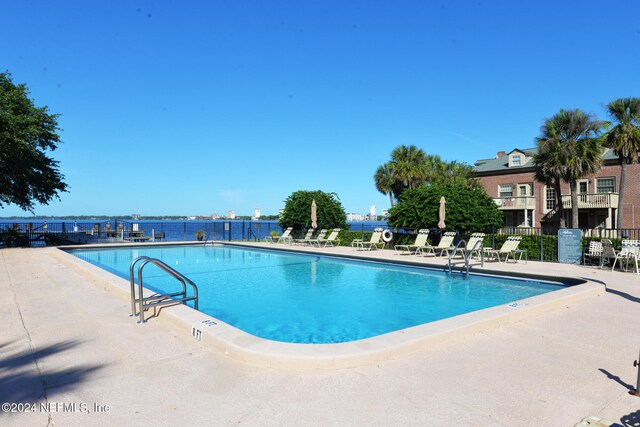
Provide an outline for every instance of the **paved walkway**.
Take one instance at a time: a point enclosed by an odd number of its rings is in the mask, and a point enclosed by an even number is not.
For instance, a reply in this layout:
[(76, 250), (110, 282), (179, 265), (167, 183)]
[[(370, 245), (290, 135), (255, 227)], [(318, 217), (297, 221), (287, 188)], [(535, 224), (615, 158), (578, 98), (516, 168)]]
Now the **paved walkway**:
[[(630, 427), (640, 425), (640, 398), (626, 393), (636, 385), (637, 369), (632, 366), (640, 348), (640, 276), (629, 273), (602, 271), (596, 268), (532, 262), (506, 265), (491, 263), (489, 267), (586, 277), (607, 283), (607, 292), (513, 324), (508, 324), (396, 360), (355, 368), (327, 371), (299, 371), (257, 367), (238, 362), (201, 345), (160, 315), (142, 326), (128, 317), (129, 302), (98, 278), (64, 261), (55, 249), (0, 249), (0, 402), (37, 404), (33, 413), (0, 413), (0, 426), (90, 425), (95, 426), (134, 425), (368, 425), (572, 426), (586, 416), (599, 416)], [(389, 251), (377, 251), (375, 257), (400, 258)], [(335, 252), (354, 253), (349, 248), (338, 248)]]

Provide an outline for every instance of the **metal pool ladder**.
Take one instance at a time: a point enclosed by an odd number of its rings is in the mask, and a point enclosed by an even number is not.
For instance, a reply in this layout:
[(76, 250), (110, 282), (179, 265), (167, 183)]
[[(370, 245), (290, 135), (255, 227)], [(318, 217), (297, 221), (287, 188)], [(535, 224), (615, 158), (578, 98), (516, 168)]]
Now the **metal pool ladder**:
[[(144, 311), (151, 307), (156, 307), (175, 304), (181, 302), (184, 304), (189, 301), (194, 301), (194, 308), (198, 311), (198, 290), (197, 285), (185, 276), (158, 259), (145, 256), (141, 256), (134, 259), (130, 265), (130, 280), (131, 302), (131, 317), (136, 316), (136, 301), (138, 304), (140, 320), (137, 323), (144, 323)], [(153, 264), (168, 274), (180, 281), (182, 285), (182, 292), (178, 292), (167, 294), (156, 294), (146, 297), (143, 296), (143, 268), (148, 264)], [(135, 293), (134, 272), (135, 266), (139, 261), (141, 263), (138, 268), (138, 293), (137, 298)], [(193, 290), (193, 296), (187, 296), (187, 284), (191, 286)]]
[[(476, 248), (480, 245), (481, 266), (484, 266), (484, 258), (483, 241), (479, 240), (474, 244), (473, 248), (466, 253), (463, 250), (463, 255), (466, 275), (468, 276), (470, 267), (469, 261), (472, 253), (476, 250)], [(467, 244), (465, 240), (461, 239), (457, 244), (453, 250), (449, 253), (448, 260), (448, 271), (450, 275), (452, 272), (452, 264), (453, 266), (452, 258), (456, 253), (461, 244), (464, 244), (463, 248), (465, 248)]]

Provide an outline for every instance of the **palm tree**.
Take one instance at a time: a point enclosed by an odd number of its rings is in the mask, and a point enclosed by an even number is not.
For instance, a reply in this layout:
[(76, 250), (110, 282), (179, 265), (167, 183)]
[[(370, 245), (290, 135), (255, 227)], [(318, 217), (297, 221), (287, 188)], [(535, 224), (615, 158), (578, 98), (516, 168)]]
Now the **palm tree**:
[(560, 156), (559, 143), (558, 139), (553, 136), (556, 133), (554, 129), (550, 129), (546, 122), (541, 128), (542, 136), (536, 138), (538, 150), (534, 157), (535, 175), (535, 179), (554, 189), (558, 216), (560, 221), (560, 228), (565, 228), (564, 207), (561, 195), (561, 180), (563, 164)]
[(624, 199), (624, 192), (626, 177), (626, 164), (638, 163), (638, 152), (640, 149), (640, 98), (621, 98), (608, 103), (608, 112), (612, 119), (617, 123), (604, 137), (605, 145), (613, 149), (618, 158), (620, 166), (620, 174), (619, 195), (616, 224), (617, 228), (622, 227)]
[(374, 179), (376, 188), (381, 193), (389, 196), (390, 200), (391, 207), (395, 206), (394, 205), (393, 192), (396, 181), (394, 167), (391, 162), (387, 162), (385, 165), (379, 166), (374, 175)]
[(539, 178), (546, 178), (545, 182), (549, 182), (549, 178), (555, 179), (556, 194), (561, 205), (558, 177), (569, 183), (571, 196), (572, 210), (572, 227), (578, 227), (578, 208), (577, 183), (580, 178), (594, 174), (599, 170), (602, 164), (602, 148), (598, 136), (604, 126), (604, 122), (596, 120), (593, 116), (578, 109), (572, 110), (562, 110), (551, 118), (546, 120), (541, 129), (542, 135), (536, 139), (543, 154), (536, 156), (536, 165), (540, 167)]
[(412, 189), (422, 184), (426, 181), (428, 175), (427, 158), (425, 151), (413, 145), (409, 146), (403, 146), (395, 147), (391, 154), (391, 161), (395, 175), (397, 180), (401, 182), (404, 188)]

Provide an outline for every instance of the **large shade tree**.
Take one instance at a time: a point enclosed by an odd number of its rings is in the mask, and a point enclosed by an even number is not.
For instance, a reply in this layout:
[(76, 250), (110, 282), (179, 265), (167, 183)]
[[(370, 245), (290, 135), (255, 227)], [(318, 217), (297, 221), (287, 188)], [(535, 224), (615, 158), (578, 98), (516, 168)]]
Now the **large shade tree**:
[(606, 146), (613, 149), (618, 158), (620, 169), (619, 195), (616, 224), (618, 228), (622, 227), (623, 222), (624, 190), (626, 183), (626, 165), (638, 162), (638, 153), (640, 149), (640, 98), (621, 98), (610, 102), (607, 106), (609, 115), (613, 119), (612, 128), (605, 134), (604, 141)]
[(438, 183), (409, 190), (403, 192), (395, 206), (389, 210), (389, 216), (388, 221), (391, 226), (401, 228), (436, 228), (439, 220), (439, 203), (442, 196), (446, 197), (446, 222), (447, 228), (463, 232), (471, 232), (490, 231), (494, 228), (500, 228), (503, 223), (503, 215), (493, 200), (482, 187), (472, 187), (463, 182), (450, 182), (446, 183)]
[[(541, 134), (537, 139), (539, 149), (546, 154), (536, 156), (534, 163), (539, 170), (536, 176), (548, 183), (551, 176), (556, 182), (558, 178), (568, 183), (570, 188), (572, 211), (572, 227), (578, 227), (578, 207), (577, 184), (579, 179), (596, 173), (602, 165), (602, 148), (599, 135), (605, 124), (579, 109), (569, 110), (562, 110), (546, 121), (541, 128)], [(557, 200), (561, 200), (561, 195), (556, 187)]]
[(301, 190), (292, 193), (285, 201), (285, 206), (283, 211), (280, 216), (280, 224), (283, 228), (292, 227), (296, 230), (306, 229), (311, 227), (311, 204), (315, 200), (317, 208), (317, 224), (318, 228), (347, 228), (346, 218), (346, 214), (336, 193), (328, 193), (321, 191), (311, 191)]
[(67, 187), (59, 170), (58, 162), (49, 157), (49, 153), (55, 150), (60, 142), (57, 114), (50, 114), (47, 107), (37, 107), (29, 97), (29, 92), (25, 84), (14, 84), (9, 73), (0, 73), (0, 208), (8, 204), (14, 204), (25, 210), (33, 211), (35, 203), (47, 204), (54, 198), (59, 198), (59, 192), (65, 192)]

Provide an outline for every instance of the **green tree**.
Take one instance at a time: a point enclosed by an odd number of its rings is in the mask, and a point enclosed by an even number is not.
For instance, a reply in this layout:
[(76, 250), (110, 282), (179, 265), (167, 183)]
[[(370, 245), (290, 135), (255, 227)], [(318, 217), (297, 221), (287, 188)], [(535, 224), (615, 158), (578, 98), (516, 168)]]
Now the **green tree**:
[(542, 128), (543, 136), (536, 138), (538, 150), (534, 157), (535, 179), (554, 189), (556, 204), (557, 214), (559, 218), (560, 228), (565, 228), (566, 224), (564, 214), (564, 204), (562, 199), (561, 188), (563, 163), (561, 157), (560, 143), (557, 138), (551, 137), (544, 124)]
[(428, 176), (428, 162), (426, 152), (414, 145), (406, 146), (395, 147), (391, 154), (391, 159), (392, 169), (398, 181), (401, 182), (404, 188), (411, 189), (423, 184), (426, 180)]
[(552, 176), (554, 172), (559, 172), (559, 178), (569, 183), (572, 207), (572, 227), (578, 227), (578, 206), (577, 183), (580, 178), (594, 174), (599, 170), (602, 164), (602, 148), (599, 135), (605, 124), (579, 109), (569, 110), (561, 109), (559, 113), (546, 120), (541, 128), (541, 136), (537, 138), (539, 148), (541, 147), (550, 155), (537, 160), (535, 164), (543, 169), (538, 177)]
[(58, 168), (58, 162), (48, 157), (48, 152), (56, 149), (60, 141), (57, 119), (59, 115), (49, 114), (47, 107), (36, 107), (30, 98), (25, 84), (14, 85), (10, 73), (0, 73), (0, 208), (7, 204), (14, 204), (25, 210), (33, 211), (34, 203), (48, 204), (53, 198), (59, 198), (58, 193), (66, 191), (67, 187)]
[(450, 162), (445, 162), (440, 160), (440, 163), (434, 163), (433, 171), (429, 182), (435, 184), (458, 183), (472, 187), (481, 187), (479, 181), (475, 178), (473, 167), (465, 163), (461, 163), (456, 161)]
[(403, 191), (434, 183), (460, 182), (472, 186), (480, 186), (478, 182), (473, 176), (473, 168), (467, 164), (455, 162), (445, 162), (437, 155), (427, 155), (425, 151), (413, 145), (409, 146), (402, 145), (395, 148), (391, 154), (391, 160), (378, 168), (374, 175), (375, 186), (378, 191), (390, 197), (391, 207), (394, 207), (394, 198), (399, 198)]
[(395, 175), (392, 164), (390, 162), (378, 167), (374, 176), (375, 185), (377, 190), (384, 195), (388, 195), (390, 199), (390, 204), (392, 208), (394, 205), (394, 200), (393, 195), (394, 187), (396, 184)]
[(620, 166), (620, 173), (619, 194), (616, 225), (618, 228), (622, 228), (624, 199), (624, 190), (626, 183), (626, 164), (638, 163), (638, 151), (640, 151), (640, 98), (621, 98), (608, 103), (608, 112), (615, 123), (614, 127), (605, 134), (604, 141), (606, 146), (613, 149), (618, 158)]
[(388, 221), (391, 226), (401, 228), (437, 228), (438, 220), (439, 202), (442, 195), (446, 197), (446, 228), (464, 232), (490, 231), (492, 227), (497, 228), (502, 227), (503, 215), (491, 197), (480, 187), (471, 187), (463, 182), (449, 182), (440, 184), (436, 183), (431, 185), (408, 190), (402, 193), (397, 203), (389, 212), (389, 217)]
[(309, 191), (301, 190), (293, 193), (286, 199), (284, 209), (280, 217), (279, 223), (283, 228), (292, 227), (296, 230), (303, 229), (311, 227), (311, 220), (310, 215), (312, 203), (315, 199), (317, 207), (317, 222), (318, 228), (338, 228), (347, 229), (346, 214), (336, 193), (326, 193), (322, 191)]

